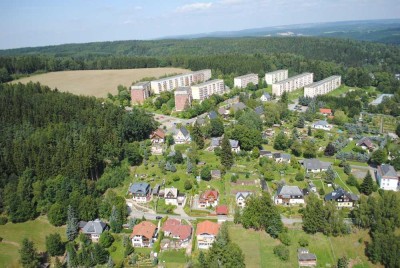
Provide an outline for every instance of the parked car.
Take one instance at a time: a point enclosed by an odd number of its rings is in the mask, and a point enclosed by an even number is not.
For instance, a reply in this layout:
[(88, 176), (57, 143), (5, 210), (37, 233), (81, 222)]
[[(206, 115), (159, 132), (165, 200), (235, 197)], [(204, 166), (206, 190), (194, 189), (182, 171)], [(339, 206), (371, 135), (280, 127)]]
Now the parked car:
[(164, 217), (161, 216), (156, 216), (156, 220), (160, 220)]

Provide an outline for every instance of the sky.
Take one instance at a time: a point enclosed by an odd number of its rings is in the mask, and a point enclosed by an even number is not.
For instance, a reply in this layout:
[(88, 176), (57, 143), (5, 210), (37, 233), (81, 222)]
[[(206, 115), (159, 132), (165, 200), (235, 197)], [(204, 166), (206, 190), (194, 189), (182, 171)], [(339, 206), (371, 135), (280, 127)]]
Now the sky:
[(374, 19), (383, 19), (400, 18), (400, 0), (207, 0), (203, 1), (197, 0), (192, 1), (174, 0), (10, 0), (0, 0), (0, 49), (41, 46), (69, 43), (79, 43), (101, 41), (154, 39), (171, 36), (219, 31), (228, 31), (262, 27), (320, 22)]

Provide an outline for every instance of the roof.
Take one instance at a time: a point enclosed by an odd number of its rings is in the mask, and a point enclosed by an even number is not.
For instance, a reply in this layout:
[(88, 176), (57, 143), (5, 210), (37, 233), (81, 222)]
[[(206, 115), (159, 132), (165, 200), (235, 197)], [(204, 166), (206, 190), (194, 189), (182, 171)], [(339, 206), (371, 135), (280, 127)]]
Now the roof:
[(208, 113), (208, 117), (211, 119), (215, 119), (218, 118), (218, 114), (214, 111), (212, 111)]
[(150, 186), (149, 184), (144, 182), (139, 182), (141, 183), (135, 183), (130, 186), (129, 191), (130, 193), (135, 194), (146, 194)]
[(173, 188), (165, 188), (164, 195), (164, 196), (166, 199), (168, 194), (172, 194), (172, 198), (177, 198), (178, 194), (178, 190), (179, 189), (175, 188), (171, 187)]
[(179, 130), (185, 137), (189, 136), (189, 134), (188, 130), (184, 127), (182, 126)]
[(231, 148), (235, 148), (239, 147), (239, 142), (240, 141), (236, 140), (229, 139), (230, 144)]
[(282, 69), (278, 70), (265, 73), (267, 74), (265, 75), (273, 74), (281, 72), (285, 72), (288, 70), (284, 69)]
[(211, 176), (214, 177), (221, 177), (221, 171), (219, 170), (211, 170)]
[(224, 108), (222, 107), (218, 109), (218, 113), (221, 115), (227, 114), (226, 113), (227, 110)]
[(78, 226), (80, 229), (84, 228), (84, 226), (88, 223), (85, 221), (80, 221), (78, 222)]
[(366, 137), (361, 138), (357, 143), (357, 146), (364, 145), (368, 147), (369, 148), (375, 147), (374, 146), (370, 138)]
[(223, 80), (221, 79), (216, 79), (212, 80), (201, 83), (191, 86), (194, 87), (199, 87), (215, 83), (220, 83), (222, 82), (223, 84)]
[(340, 197), (344, 195), (352, 201), (356, 201), (358, 200), (358, 196), (354, 194), (348, 192), (341, 188), (339, 188), (334, 191), (325, 195), (325, 201), (335, 201)]
[(393, 166), (392, 166), (388, 164), (385, 164), (378, 166), (378, 172), (379, 172), (381, 176), (389, 177), (393, 177), (398, 178), (397, 174)]
[(241, 197), (243, 197), (245, 199), (254, 193), (250, 192), (237, 192), (235, 197), (236, 199), (236, 200)]
[(259, 106), (254, 109), (255, 113), (259, 114), (257, 115), (262, 115), (264, 113), (264, 109), (263, 106)]
[(320, 120), (316, 122), (315, 121), (314, 125), (317, 125), (326, 126), (330, 124), (325, 120)]
[(303, 193), (301, 189), (297, 186), (289, 186), (285, 185), (277, 189), (277, 195), (288, 196), (303, 196)]
[(248, 107), (242, 102), (237, 102), (239, 103), (236, 103), (232, 105), (232, 109), (236, 112), (237, 111), (242, 110)]
[(280, 158), (284, 159), (289, 160), (291, 159), (291, 155), (286, 153), (281, 153), (277, 152), (279, 153), (274, 153), (272, 154), (274, 159)]
[(215, 237), (218, 233), (219, 229), (220, 226), (216, 223), (207, 220), (197, 224), (197, 226), (196, 235), (207, 234), (214, 235)]
[(284, 80), (282, 80), (278, 82), (274, 83), (277, 84), (281, 84), (297, 79), (304, 76), (312, 74), (313, 73), (305, 72), (307, 73), (298, 74), (300, 75), (293, 76)]
[(325, 114), (331, 114), (332, 112), (332, 110), (330, 109), (325, 108), (321, 108), (319, 109), (320, 113)]
[(219, 215), (228, 215), (228, 207), (225, 205), (220, 205), (216, 207), (216, 214)]
[(263, 93), (262, 96), (264, 96), (266, 98), (270, 99), (271, 97), (271, 95), (267, 92)]
[(147, 238), (147, 239), (151, 239), (155, 233), (156, 229), (157, 229), (156, 225), (151, 222), (147, 221), (143, 221), (133, 227), (132, 233), (130, 237), (139, 236), (143, 236)]
[(107, 225), (105, 223), (98, 219), (95, 219), (97, 220), (87, 222), (83, 228), (82, 232), (85, 234), (100, 234), (103, 232)]
[(155, 137), (165, 138), (165, 134), (164, 131), (158, 128), (159, 129), (157, 129), (151, 133), (150, 138), (151, 139)]
[(260, 150), (260, 156), (263, 156), (272, 155), (272, 152), (270, 151), (264, 150)]
[(329, 162), (323, 162), (317, 159), (313, 158), (311, 159), (305, 159), (302, 161), (302, 165), (307, 169), (313, 169), (311, 170), (320, 169), (326, 169), (333, 164)]
[(250, 74), (242, 75), (237, 77), (233, 77), (236, 79), (240, 79), (249, 77), (256, 76), (258, 77), (258, 75), (253, 73), (248, 73)]
[(317, 258), (315, 254), (309, 253), (298, 253), (298, 260), (301, 261), (308, 261), (317, 260)]
[(189, 87), (179, 87), (175, 90), (174, 95), (185, 95), (190, 94), (191, 90), (191, 88)]
[(341, 78), (341, 76), (335, 75), (333, 76), (331, 76), (322, 80), (315, 82), (304, 87), (311, 88), (316, 87), (324, 84), (325, 83), (326, 83), (338, 78)]
[(149, 81), (144, 81), (136, 83), (133, 85), (132, 86), (132, 87), (130, 88), (135, 90), (135, 88), (131, 88), (134, 87), (142, 87), (149, 84), (151, 82)]
[(161, 186), (158, 184), (156, 184), (153, 189), (152, 192), (154, 194), (158, 194), (160, 190)]
[(206, 190), (200, 197), (200, 199), (207, 199), (211, 196), (215, 198), (213, 199), (218, 199), (219, 194), (218, 191), (214, 190)]
[(162, 228), (162, 230), (170, 233), (174, 237), (178, 237), (182, 240), (185, 240), (191, 237), (192, 229), (190, 225), (183, 225), (179, 220), (169, 218), (171, 219), (167, 219)]
[(222, 138), (223, 137), (218, 137), (214, 138), (211, 138), (211, 146), (216, 147), (220, 146), (220, 145)]

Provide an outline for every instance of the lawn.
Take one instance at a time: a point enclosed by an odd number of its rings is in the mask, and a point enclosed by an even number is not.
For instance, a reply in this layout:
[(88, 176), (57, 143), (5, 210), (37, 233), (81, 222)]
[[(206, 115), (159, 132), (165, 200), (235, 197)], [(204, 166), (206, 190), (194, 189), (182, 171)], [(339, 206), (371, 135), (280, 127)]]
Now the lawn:
[(34, 242), (36, 248), (40, 251), (46, 251), (45, 242), (45, 237), (52, 233), (59, 233), (65, 241), (66, 240), (65, 227), (54, 227), (48, 222), (47, 217), (41, 216), (34, 220), (23, 223), (7, 223), (6, 225), (0, 226), (0, 235), (4, 240), (0, 244), (0, 263), (6, 267), (15, 267), (18, 261), (19, 257), (18, 249), (20, 244), (24, 238), (28, 238)]
[(183, 250), (173, 250), (169, 251), (165, 251), (160, 253), (159, 258), (159, 263), (163, 265), (165, 261), (166, 267), (185, 267), (185, 262), (186, 264), (187, 259), (185, 255), (185, 251)]

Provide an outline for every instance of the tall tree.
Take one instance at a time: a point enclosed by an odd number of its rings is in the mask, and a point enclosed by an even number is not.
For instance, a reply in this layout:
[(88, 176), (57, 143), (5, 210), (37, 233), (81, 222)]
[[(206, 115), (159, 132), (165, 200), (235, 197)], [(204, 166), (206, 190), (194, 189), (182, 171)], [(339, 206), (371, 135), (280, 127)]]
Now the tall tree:
[(204, 136), (197, 121), (196, 120), (192, 130), (191, 136), (193, 141), (195, 142), (199, 149), (203, 149), (204, 147)]
[(61, 239), (61, 238), (60, 234), (56, 233), (52, 234), (48, 235), (50, 236), (46, 236), (46, 249), (50, 256), (58, 256), (63, 255), (64, 251), (65, 251), (64, 244)]
[(288, 139), (286, 135), (283, 131), (282, 132), (281, 130), (275, 138), (273, 147), (277, 150), (285, 150), (287, 149), (289, 144), (288, 143)]
[(335, 148), (331, 142), (329, 142), (324, 151), (324, 155), (327, 156), (333, 156), (335, 153)]
[(71, 205), (68, 206), (67, 217), (67, 222), (66, 231), (67, 239), (70, 241), (72, 241), (77, 237), (78, 233), (78, 221), (76, 217), (75, 211)]
[(322, 231), (324, 227), (325, 223), (325, 219), (323, 203), (316, 195), (312, 194), (311, 193), (308, 197), (307, 201), (307, 205), (303, 211), (303, 229), (308, 233), (314, 234), (314, 233)]
[(224, 135), (221, 146), (221, 155), (220, 157), (221, 163), (225, 168), (229, 170), (232, 166), (234, 162), (234, 159), (230, 143), (228, 138), (227, 135)]
[(370, 195), (373, 192), (374, 188), (374, 183), (371, 175), (369, 171), (368, 171), (359, 188), (360, 192), (366, 195)]
[(117, 233), (121, 232), (122, 228), (122, 220), (120, 214), (117, 207), (114, 205), (112, 208), (110, 219), (109, 221), (110, 225), (110, 230), (113, 232)]
[(20, 249), (19, 251), (20, 255), (20, 262), (23, 268), (36, 268), (40, 266), (39, 258), (38, 254), (33, 242), (26, 238), (24, 238)]

